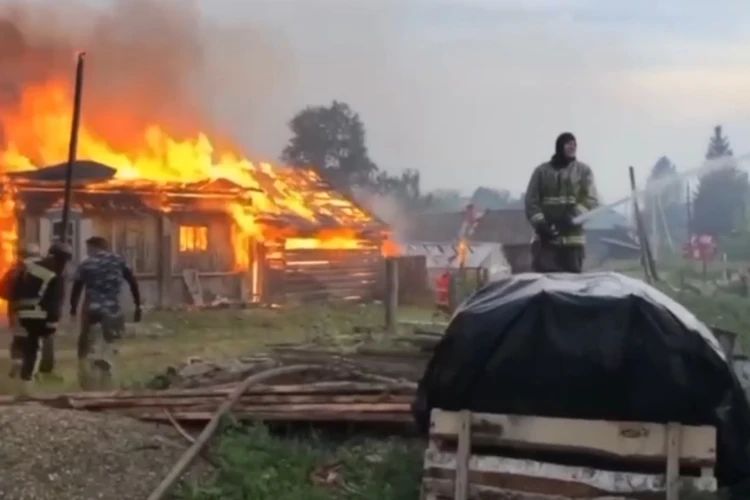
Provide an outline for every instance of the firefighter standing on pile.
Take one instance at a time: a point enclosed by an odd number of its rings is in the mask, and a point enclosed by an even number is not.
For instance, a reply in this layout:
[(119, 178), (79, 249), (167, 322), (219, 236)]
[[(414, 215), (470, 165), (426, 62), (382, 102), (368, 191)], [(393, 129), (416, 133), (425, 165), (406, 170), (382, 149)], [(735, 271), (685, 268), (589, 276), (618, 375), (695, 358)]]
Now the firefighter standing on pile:
[(76, 272), (71, 293), (70, 314), (75, 317), (81, 295), (85, 288), (85, 296), (81, 319), (81, 328), (78, 340), (78, 366), (79, 382), (83, 389), (91, 388), (92, 383), (102, 387), (110, 384), (112, 375), (114, 348), (115, 341), (122, 336), (125, 324), (119, 297), (123, 280), (128, 282), (135, 306), (135, 321), (139, 322), (141, 318), (141, 304), (139, 288), (133, 272), (122, 257), (109, 251), (107, 241), (100, 237), (93, 237), (86, 241), (87, 257), (79, 266)]
[(560, 272), (581, 273), (585, 254), (585, 236), (582, 226), (574, 222), (575, 218), (597, 207), (598, 200), (592, 171), (589, 166), (576, 159), (577, 142), (573, 134), (565, 132), (556, 139), (555, 153), (549, 162), (544, 163), (536, 168), (531, 176), (525, 197), (526, 216), (535, 230), (535, 236), (532, 245), (532, 267), (535, 272)]
[[(19, 377), (21, 369), (25, 342), (27, 337), (26, 330), (19, 324), (17, 315), (14, 309), (15, 306), (11, 303), (8, 308), (8, 321), (13, 336), (10, 347), (11, 369), (9, 375), (11, 379)], [(54, 337), (50, 335), (41, 339), (41, 359), (39, 363), (39, 371), (38, 375), (41, 380), (47, 380), (60, 379), (53, 374), (55, 362), (54, 353)], [(18, 261), (9, 272), (8, 279), (8, 287), (12, 286), (12, 282), (22, 273), (26, 262), (39, 260), (41, 256), (39, 245), (32, 243), (28, 243), (19, 254)]]
[(26, 335), (20, 343), (21, 356), (20, 378), (15, 392), (20, 396), (28, 393), (28, 385), (32, 378), (38, 355), (40, 344), (43, 340), (55, 334), (61, 314), (65, 291), (63, 273), (72, 256), (70, 249), (67, 245), (56, 243), (51, 246), (47, 255), (42, 258), (29, 258), (24, 260), (22, 268), (11, 269), (2, 280), (14, 318), (25, 331)]

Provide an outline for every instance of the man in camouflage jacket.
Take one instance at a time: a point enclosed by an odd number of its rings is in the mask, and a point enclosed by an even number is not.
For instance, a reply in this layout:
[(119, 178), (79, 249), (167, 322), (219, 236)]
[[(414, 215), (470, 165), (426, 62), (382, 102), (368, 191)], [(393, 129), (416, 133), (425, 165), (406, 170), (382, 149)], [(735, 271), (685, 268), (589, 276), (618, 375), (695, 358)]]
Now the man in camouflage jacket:
[(592, 171), (589, 166), (576, 159), (577, 143), (573, 134), (565, 132), (556, 139), (555, 152), (550, 161), (537, 166), (530, 179), (525, 198), (526, 216), (536, 232), (532, 246), (532, 267), (535, 272), (564, 272), (581, 273), (585, 254), (585, 237), (582, 226), (574, 222), (575, 218), (597, 207), (598, 199)]
[[(80, 263), (76, 273), (71, 294), (70, 311), (72, 316), (76, 315), (77, 309), (81, 294), (85, 290), (84, 306), (81, 317), (81, 328), (78, 341), (79, 382), (83, 388), (90, 388), (92, 381), (99, 385), (110, 385), (115, 341), (122, 336), (125, 322), (120, 305), (120, 292), (123, 280), (127, 282), (131, 291), (135, 307), (135, 322), (141, 321), (141, 303), (139, 287), (132, 271), (122, 257), (109, 251), (107, 241), (100, 237), (91, 237), (86, 242), (88, 257)], [(92, 370), (96, 381), (91, 380)]]

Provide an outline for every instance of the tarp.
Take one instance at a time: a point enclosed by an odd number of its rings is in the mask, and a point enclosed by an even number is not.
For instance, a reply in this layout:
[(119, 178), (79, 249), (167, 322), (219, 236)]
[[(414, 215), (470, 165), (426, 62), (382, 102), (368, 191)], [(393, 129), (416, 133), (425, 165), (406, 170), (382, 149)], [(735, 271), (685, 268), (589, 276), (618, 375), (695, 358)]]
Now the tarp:
[(413, 411), (419, 427), (426, 432), (431, 408), (455, 411), (463, 409), (481, 412), (573, 418), (655, 422), (679, 422), (690, 425), (715, 425), (718, 435), (716, 476), (720, 484), (729, 485), (750, 478), (750, 408), (729, 362), (712, 332), (684, 307), (656, 289), (640, 281), (615, 273), (595, 273), (579, 275), (525, 273), (490, 283), (466, 300), (455, 312), (421, 379)]

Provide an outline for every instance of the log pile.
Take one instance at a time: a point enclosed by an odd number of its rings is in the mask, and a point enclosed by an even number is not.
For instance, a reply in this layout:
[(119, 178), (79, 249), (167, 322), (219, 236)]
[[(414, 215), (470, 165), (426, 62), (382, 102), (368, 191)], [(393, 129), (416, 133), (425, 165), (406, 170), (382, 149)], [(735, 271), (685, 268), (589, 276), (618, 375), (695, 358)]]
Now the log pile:
[[(413, 384), (332, 381), (302, 384), (270, 385), (257, 386), (241, 396), (232, 409), (232, 416), (238, 420), (274, 422), (356, 422), (410, 424), (412, 420), (410, 408), (414, 393)], [(204, 423), (209, 421), (234, 388), (235, 384), (210, 388), (145, 391), (84, 392), (33, 397), (27, 401), (51, 407), (120, 414), (148, 421), (165, 422), (177, 421), (188, 424)], [(11, 397), (1, 397), (0, 405), (15, 404), (19, 402)]]

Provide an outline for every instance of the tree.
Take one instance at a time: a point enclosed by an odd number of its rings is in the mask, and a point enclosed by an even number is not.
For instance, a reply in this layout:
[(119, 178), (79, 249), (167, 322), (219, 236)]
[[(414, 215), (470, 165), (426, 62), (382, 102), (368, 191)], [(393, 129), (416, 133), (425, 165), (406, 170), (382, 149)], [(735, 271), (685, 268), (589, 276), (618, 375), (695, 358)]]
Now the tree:
[(414, 169), (406, 169), (398, 176), (392, 176), (384, 171), (379, 171), (368, 184), (372, 191), (382, 195), (387, 194), (394, 196), (402, 202), (406, 208), (420, 208), (423, 204), (423, 199), (420, 189), (420, 174), (418, 170)]
[(425, 197), (425, 208), (432, 212), (450, 212), (464, 210), (466, 206), (471, 200), (467, 197), (463, 196), (459, 190), (451, 189), (438, 189), (428, 193)]
[(315, 169), (326, 179), (341, 188), (357, 185), (365, 185), (371, 182), (378, 169), (375, 163), (370, 159), (367, 148), (365, 127), (360, 117), (345, 103), (333, 101), (329, 107), (321, 106), (308, 107), (296, 114), (288, 124), (293, 134), (281, 155), (282, 161), (291, 166)]
[(710, 139), (706, 155), (706, 159), (709, 160), (719, 158), (725, 156), (734, 156), (728, 138), (723, 133), (721, 124), (714, 127), (714, 134)]
[(687, 236), (687, 210), (684, 203), (685, 195), (684, 183), (678, 175), (676, 167), (667, 156), (661, 156), (653, 166), (646, 184), (646, 194), (643, 212), (647, 232), (652, 235), (653, 243), (660, 246), (671, 238), (672, 243), (684, 241)]
[(502, 189), (496, 189), (480, 186), (472, 193), (471, 202), (480, 210), (495, 210), (503, 208), (507, 206), (511, 199), (511, 194), (509, 191)]
[[(719, 236), (726, 236), (738, 230), (745, 231), (745, 202), (748, 192), (748, 179), (747, 174), (739, 170), (734, 161), (727, 161), (718, 163), (701, 177), (693, 200), (693, 230), (698, 233)], [(713, 135), (710, 140), (706, 155), (706, 160), (717, 160), (721, 158), (731, 157), (733, 153), (728, 139), (723, 133), (721, 126), (716, 126)]]

